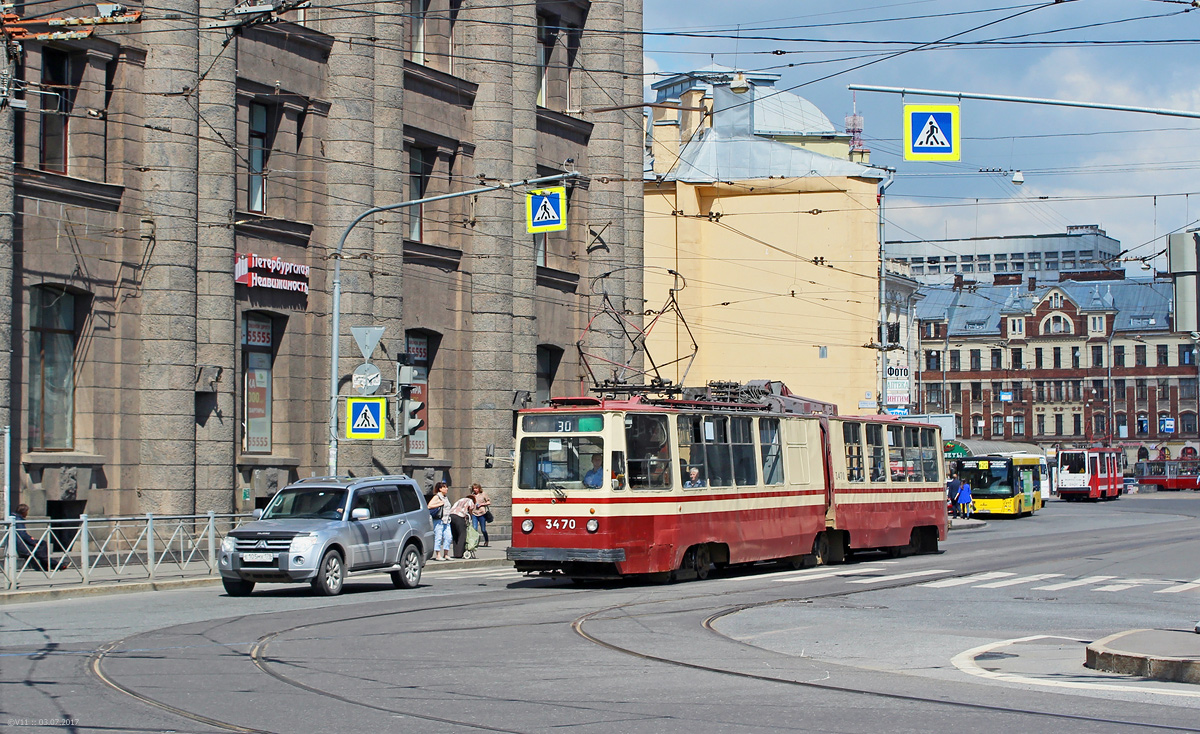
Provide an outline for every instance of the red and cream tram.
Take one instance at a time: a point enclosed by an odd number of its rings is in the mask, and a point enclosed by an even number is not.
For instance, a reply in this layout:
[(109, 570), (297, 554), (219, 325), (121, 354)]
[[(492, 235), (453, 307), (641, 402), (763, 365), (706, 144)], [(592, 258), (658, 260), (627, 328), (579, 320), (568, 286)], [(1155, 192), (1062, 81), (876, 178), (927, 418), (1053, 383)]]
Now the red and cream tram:
[(1090, 499), (1115, 499), (1119, 497), (1123, 488), (1123, 478), (1120, 466), (1120, 450), (1113, 448), (1089, 448), (1085, 449), (1061, 449), (1058, 455), (1057, 490), (1061, 499), (1068, 501)]
[(746, 399), (708, 393), (689, 399), (653, 398), (639, 394), (622, 400), (584, 397), (553, 399), (549, 407), (524, 410), (519, 414), (513, 488), (513, 541), (507, 555), (521, 572), (561, 572), (572, 577), (610, 578), (648, 573), (677, 578), (706, 577), (711, 567), (784, 559), (796, 566), (809, 562), (836, 563), (855, 550), (882, 549), (897, 554), (934, 551), (946, 535), (946, 508), (939, 428), (929, 425), (899, 422), (886, 416), (854, 417), (812, 414), (814, 404), (792, 395), (776, 382), (773, 391), (761, 390)]

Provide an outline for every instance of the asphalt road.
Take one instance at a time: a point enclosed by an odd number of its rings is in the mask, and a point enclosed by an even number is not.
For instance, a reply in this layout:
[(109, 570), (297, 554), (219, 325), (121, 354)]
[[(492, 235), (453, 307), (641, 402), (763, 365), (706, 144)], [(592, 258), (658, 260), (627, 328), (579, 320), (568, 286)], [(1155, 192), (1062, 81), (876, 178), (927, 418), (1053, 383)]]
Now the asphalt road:
[(1159, 493), (1100, 504), (1052, 503), (1034, 518), (991, 521), (987, 528), (954, 533), (940, 554), (894, 559), (864, 554), (845, 565), (793, 571), (770, 569), (736, 570), (703, 582), (580, 586), (552, 579), (527, 579), (505, 568), (429, 571), (418, 590), (394, 590), (387, 578), (348, 581), (344, 596), (331, 600), (309, 596), (306, 587), (268, 587), (248, 598), (228, 598), (216, 587), (13, 605), (0, 608), (0, 727), (17, 731), (516, 732), (976, 732), (1056, 732), (1200, 731), (1200, 688), (1097, 673), (1082, 668), (1084, 643), (1118, 631), (1142, 627), (1191, 629), (1200, 613), (1200, 544), (1200, 493)]

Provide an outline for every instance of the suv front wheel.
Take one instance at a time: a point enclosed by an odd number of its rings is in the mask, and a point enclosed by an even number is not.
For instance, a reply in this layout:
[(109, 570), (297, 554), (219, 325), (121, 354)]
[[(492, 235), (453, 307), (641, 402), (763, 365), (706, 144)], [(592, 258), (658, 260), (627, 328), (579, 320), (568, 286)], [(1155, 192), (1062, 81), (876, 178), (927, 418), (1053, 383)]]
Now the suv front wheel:
[(329, 550), (324, 555), (319, 566), (317, 575), (312, 582), (313, 590), (319, 594), (327, 596), (334, 596), (340, 594), (342, 590), (345, 574), (342, 556), (335, 550)]
[(412, 589), (418, 586), (422, 572), (421, 555), (416, 546), (410, 543), (402, 552), (399, 562), (400, 570), (390, 572), (391, 580), (396, 588)]

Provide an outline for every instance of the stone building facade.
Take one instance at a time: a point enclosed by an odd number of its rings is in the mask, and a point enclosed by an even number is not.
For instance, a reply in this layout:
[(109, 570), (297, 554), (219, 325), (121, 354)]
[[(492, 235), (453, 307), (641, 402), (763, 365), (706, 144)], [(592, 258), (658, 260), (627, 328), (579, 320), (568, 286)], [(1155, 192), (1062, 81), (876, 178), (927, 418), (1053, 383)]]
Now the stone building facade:
[(1153, 279), (1072, 280), (1044, 283), (1017, 274), (997, 275), (995, 284), (963, 283), (951, 288), (928, 288), (918, 308), (924, 364), (919, 376), (920, 413), (954, 413), (959, 437), (1036, 443), (1044, 447), (1124, 446), (1134, 460), (1138, 449), (1169, 448), (1175, 457), (1186, 444), (1196, 448), (1200, 439), (1197, 346), (1188, 333), (1174, 330), (1171, 283)]
[[(388, 388), (403, 355), (417, 368), (426, 426), (410, 441), (339, 442), (339, 472), (366, 475), (405, 471), (423, 479), (448, 478), (457, 491), (478, 480), (504, 505), (512, 467), (485, 468), (485, 446), (505, 457), (512, 444), (514, 407), (582, 389), (577, 342), (602, 290), (633, 312), (641, 312), (641, 117), (637, 110), (588, 111), (641, 103), (641, 41), (641, 2), (571, 0), (498, 5), (480, 0), (414, 0), (360, 13), (328, 1), (237, 26), (226, 3), (165, 0), (129, 26), (100, 26), (87, 39), (28, 41), (10, 62), (13, 104), (0, 111), (0, 209), (0, 261), (0, 342), (11, 351), (0, 363), (0, 423), (12, 425), (14, 501), (29, 502), (35, 515), (225, 512), (261, 506), (276, 488), (299, 477), (325, 474), (329, 455), (331, 282), (336, 244), (349, 223), (369, 208), (577, 169), (587, 178), (570, 185), (568, 231), (535, 237), (526, 232), (522, 189), (460, 197), (372, 216), (351, 231), (342, 258), (339, 395), (352, 395), (350, 372), (361, 362), (349, 329), (372, 324), (386, 329), (373, 358)], [(624, 347), (600, 334), (589, 347), (625, 361)]]

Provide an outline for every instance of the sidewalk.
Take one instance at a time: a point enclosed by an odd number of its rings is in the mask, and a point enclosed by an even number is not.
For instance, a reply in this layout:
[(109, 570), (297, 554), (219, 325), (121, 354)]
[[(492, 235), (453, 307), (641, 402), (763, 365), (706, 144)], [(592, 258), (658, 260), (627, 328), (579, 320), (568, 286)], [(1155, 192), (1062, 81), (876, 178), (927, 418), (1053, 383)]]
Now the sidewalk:
[(1184, 630), (1155, 630), (1141, 629), (1117, 633), (1087, 645), (1085, 667), (1097, 670), (1167, 681), (1200, 684), (1200, 633)]
[[(221, 577), (208, 574), (206, 570), (191, 573), (177, 570), (162, 571), (152, 580), (147, 580), (144, 575), (136, 578), (122, 577), (110, 569), (96, 569), (91, 575), (91, 583), (83, 584), (77, 573), (72, 576), (63, 572), (47, 577), (24, 581), (21, 588), (14, 591), (0, 590), (0, 605), (34, 602), (78, 597), (88, 595), (134, 593), (219, 585)], [(448, 570), (456, 570), (511, 565), (505, 555), (510, 543), (509, 539), (493, 539), (489, 547), (478, 547), (475, 559), (451, 559), (447, 561), (428, 560), (422, 574)], [(368, 578), (371, 573), (358, 577), (349, 577), (349, 583), (356, 578)], [(378, 575), (386, 574), (386, 570), (379, 570)]]
[(982, 520), (972, 518), (968, 519), (960, 518), (948, 518), (948, 530), (965, 530), (980, 529), (987, 526), (987, 522)]

